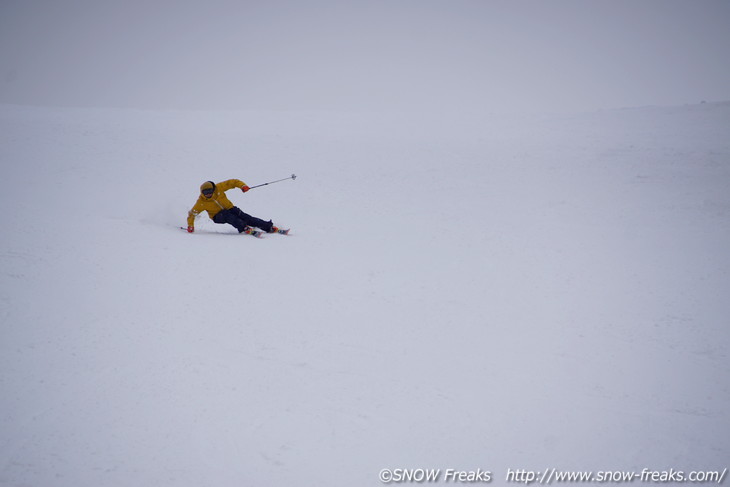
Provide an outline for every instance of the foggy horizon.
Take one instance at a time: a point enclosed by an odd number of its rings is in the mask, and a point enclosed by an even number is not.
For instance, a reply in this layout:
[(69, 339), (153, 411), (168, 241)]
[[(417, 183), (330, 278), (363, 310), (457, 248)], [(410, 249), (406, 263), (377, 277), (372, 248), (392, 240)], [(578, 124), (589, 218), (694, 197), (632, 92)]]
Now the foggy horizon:
[(115, 3), (74, 0), (56, 2), (3, 0), (0, 6), (0, 103), (61, 106), (173, 109), (442, 109), (504, 112), (537, 111), (579, 111), (649, 105), (669, 105), (730, 100), (730, 65), (727, 52), (730, 45), (730, 1), (519, 1), (370, 1), (178, 2), (164, 1)]

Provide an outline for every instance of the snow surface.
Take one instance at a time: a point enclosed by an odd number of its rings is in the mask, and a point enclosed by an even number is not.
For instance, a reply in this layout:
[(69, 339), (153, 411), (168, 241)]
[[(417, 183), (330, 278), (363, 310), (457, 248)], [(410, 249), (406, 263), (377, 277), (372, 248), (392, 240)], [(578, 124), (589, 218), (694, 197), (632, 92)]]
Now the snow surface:
[[(0, 158), (3, 175), (0, 255), (0, 486), (376, 486), (381, 468), (449, 468), (493, 471), (495, 485), (503, 485), (507, 469), (722, 469), (729, 466), (730, 363), (727, 350), (730, 336), (730, 103), (711, 103), (679, 107), (650, 107), (550, 117), (514, 118), (444, 114), (289, 112), (194, 112), (0, 107)], [(297, 179), (229, 196), (243, 210), (292, 229), (292, 235), (254, 239), (200, 217), (193, 235), (180, 231), (202, 181), (239, 178), (253, 185), (293, 174)]]

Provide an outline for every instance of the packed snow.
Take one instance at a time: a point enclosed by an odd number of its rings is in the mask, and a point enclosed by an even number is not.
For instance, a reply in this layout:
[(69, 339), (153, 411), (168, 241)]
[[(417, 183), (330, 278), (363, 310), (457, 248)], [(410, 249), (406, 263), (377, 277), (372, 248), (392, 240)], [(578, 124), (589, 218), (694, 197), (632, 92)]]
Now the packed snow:
[[(3, 171), (0, 273), (0, 486), (377, 486), (382, 468), (491, 470), (494, 484), (503, 485), (508, 469), (638, 470), (721, 470), (730, 466), (730, 359), (730, 102), (672, 107), (646, 107), (566, 115), (509, 117), (456, 113), (158, 111), (0, 106), (0, 155)], [(200, 215), (193, 235), (180, 230), (204, 180), (241, 179), (251, 186), (294, 174), (298, 178), (228, 196), (243, 210), (293, 231), (256, 240)]]

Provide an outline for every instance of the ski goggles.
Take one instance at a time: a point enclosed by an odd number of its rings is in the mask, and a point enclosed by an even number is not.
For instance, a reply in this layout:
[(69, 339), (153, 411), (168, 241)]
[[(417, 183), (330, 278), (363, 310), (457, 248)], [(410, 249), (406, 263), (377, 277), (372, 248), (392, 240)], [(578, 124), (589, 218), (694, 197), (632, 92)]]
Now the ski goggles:
[(212, 188), (210, 189), (206, 189), (202, 191), (202, 194), (207, 197), (209, 197), (213, 195), (214, 191)]

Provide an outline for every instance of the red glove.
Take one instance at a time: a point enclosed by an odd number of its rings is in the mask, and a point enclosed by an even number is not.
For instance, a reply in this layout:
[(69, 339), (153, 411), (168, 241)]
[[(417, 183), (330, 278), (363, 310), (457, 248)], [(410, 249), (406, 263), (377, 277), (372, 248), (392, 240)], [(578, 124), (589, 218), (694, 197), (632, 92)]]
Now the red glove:
[(245, 185), (241, 188), (244, 193), (248, 191), (250, 189), (249, 186)]
[(194, 231), (194, 227), (192, 226), (188, 226), (187, 229), (188, 233), (193, 233)]

